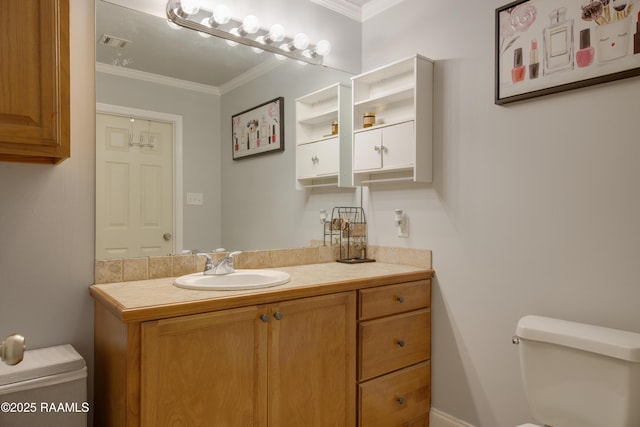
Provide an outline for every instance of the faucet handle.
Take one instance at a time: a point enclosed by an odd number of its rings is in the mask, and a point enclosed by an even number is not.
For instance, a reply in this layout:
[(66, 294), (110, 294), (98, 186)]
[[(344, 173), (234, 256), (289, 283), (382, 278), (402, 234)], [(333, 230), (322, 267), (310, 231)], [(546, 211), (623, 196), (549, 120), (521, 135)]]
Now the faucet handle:
[(233, 257), (242, 253), (242, 251), (234, 251), (228, 254), (229, 257)]
[(210, 270), (214, 267), (212, 258), (209, 254), (205, 253), (198, 253), (196, 255), (198, 256), (202, 256), (206, 257), (205, 269), (203, 270), (206, 271)]

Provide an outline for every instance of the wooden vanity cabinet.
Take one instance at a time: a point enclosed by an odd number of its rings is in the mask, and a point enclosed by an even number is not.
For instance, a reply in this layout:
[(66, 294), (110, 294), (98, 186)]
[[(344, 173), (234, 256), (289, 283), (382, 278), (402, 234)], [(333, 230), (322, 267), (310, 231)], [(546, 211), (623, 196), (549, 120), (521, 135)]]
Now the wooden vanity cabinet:
[[(105, 398), (96, 398), (96, 425), (129, 426), (154, 426), (177, 425), (200, 426), (338, 426), (350, 427), (355, 425), (355, 384), (356, 292), (351, 291), (273, 303), (149, 321), (118, 328), (117, 320), (100, 305), (96, 304), (96, 395), (103, 394)], [(115, 329), (110, 331), (106, 324), (111, 324)], [(112, 368), (108, 374), (101, 370)]]
[(69, 0), (2, 0), (0, 4), (0, 26), (2, 33), (0, 44), (0, 161), (39, 163), (57, 163), (69, 157), (70, 153), (70, 105), (69, 42)]
[(363, 427), (429, 427), (430, 393), (430, 382), (431, 280), (420, 280), (411, 282), (358, 290), (358, 426)]

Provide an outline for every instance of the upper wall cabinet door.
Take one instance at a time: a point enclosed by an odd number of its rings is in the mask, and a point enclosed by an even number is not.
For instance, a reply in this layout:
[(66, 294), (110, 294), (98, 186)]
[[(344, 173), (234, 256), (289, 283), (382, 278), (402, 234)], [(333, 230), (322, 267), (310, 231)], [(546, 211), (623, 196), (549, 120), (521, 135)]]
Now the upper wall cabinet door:
[(58, 163), (70, 156), (70, 105), (69, 62), (69, 0), (1, 0), (0, 5), (0, 161), (39, 163)]

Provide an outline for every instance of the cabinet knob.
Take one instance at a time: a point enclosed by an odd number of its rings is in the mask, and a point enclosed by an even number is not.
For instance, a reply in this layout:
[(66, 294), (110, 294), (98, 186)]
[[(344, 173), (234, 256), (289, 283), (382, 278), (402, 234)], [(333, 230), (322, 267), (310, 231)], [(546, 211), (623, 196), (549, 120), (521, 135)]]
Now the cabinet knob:
[(317, 155), (313, 155), (315, 156), (312, 156), (311, 160), (314, 164), (315, 163), (319, 161), (319, 159)]
[(406, 299), (402, 296), (397, 296), (396, 299), (399, 303), (403, 303), (405, 300)]
[(374, 149), (376, 152), (380, 152), (381, 148), (381, 147), (376, 145), (375, 147), (374, 145)]
[(405, 402), (405, 398), (403, 397), (397, 397), (396, 400), (399, 405), (403, 405)]
[(261, 320), (266, 323), (267, 322), (269, 321), (269, 316), (266, 314), (262, 314), (260, 317)]
[(404, 347), (405, 345), (405, 341), (403, 340), (397, 340), (397, 345), (400, 347)]
[(282, 318), (282, 314), (281, 312), (277, 312), (274, 314), (274, 318), (278, 320), (281, 320)]

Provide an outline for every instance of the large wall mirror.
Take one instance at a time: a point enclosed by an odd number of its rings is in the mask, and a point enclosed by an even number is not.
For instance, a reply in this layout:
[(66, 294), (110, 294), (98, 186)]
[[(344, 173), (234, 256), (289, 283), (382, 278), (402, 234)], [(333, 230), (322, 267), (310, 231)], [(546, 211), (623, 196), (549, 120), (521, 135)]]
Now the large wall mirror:
[[(351, 73), (328, 67), (298, 64), (294, 61), (277, 61), (271, 56), (257, 54), (245, 46), (230, 47), (224, 40), (200, 35), (189, 29), (172, 30), (165, 18), (102, 0), (96, 0), (96, 130), (96, 259), (162, 255), (190, 250), (207, 251), (220, 247), (245, 250), (304, 246), (321, 235), (318, 210), (360, 202), (358, 191), (344, 189), (301, 191), (295, 189), (295, 98), (338, 82), (350, 83)], [(231, 153), (231, 116), (280, 96), (285, 98), (285, 151), (234, 162)], [(157, 0), (161, 7), (165, 0)]]

